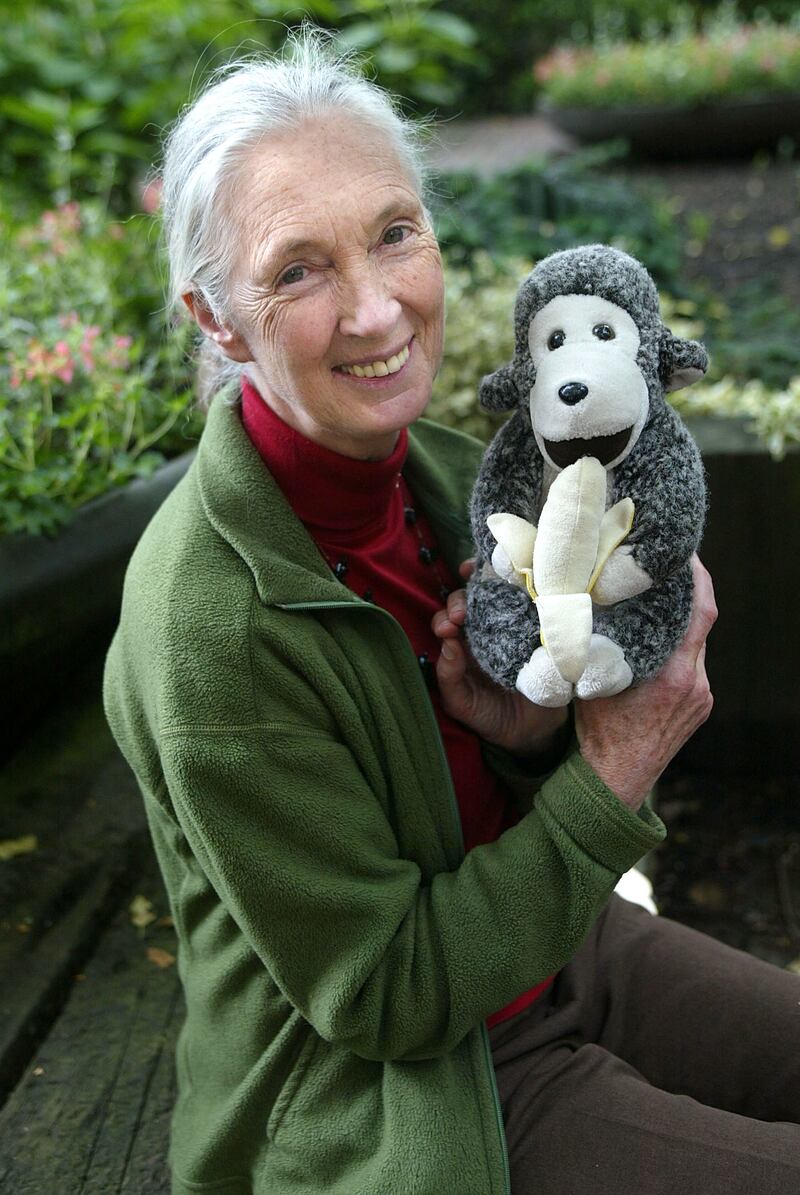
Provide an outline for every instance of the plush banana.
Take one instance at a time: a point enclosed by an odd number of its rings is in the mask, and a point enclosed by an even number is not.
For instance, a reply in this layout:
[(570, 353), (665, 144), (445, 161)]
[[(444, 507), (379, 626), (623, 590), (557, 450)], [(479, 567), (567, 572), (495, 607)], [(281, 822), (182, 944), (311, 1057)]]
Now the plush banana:
[(525, 587), (538, 608), (542, 643), (561, 679), (571, 686), (579, 682), (587, 667), (592, 641), (592, 588), (610, 555), (627, 536), (633, 523), (634, 503), (626, 497), (606, 511), (606, 470), (595, 457), (583, 457), (556, 475), (541, 513), (538, 528), (521, 517), (506, 513), (492, 514), (486, 522), (498, 545), (491, 562), (497, 573), (513, 584)]

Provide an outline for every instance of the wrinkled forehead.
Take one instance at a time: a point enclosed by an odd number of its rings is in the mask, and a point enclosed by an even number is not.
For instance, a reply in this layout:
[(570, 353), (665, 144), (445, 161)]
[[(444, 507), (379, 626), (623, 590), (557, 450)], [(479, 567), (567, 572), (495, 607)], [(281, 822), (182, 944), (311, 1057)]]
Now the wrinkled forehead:
[(562, 332), (564, 337), (562, 349), (582, 345), (596, 345), (600, 342), (594, 330), (604, 324), (612, 330), (613, 338), (603, 340), (604, 345), (635, 356), (640, 344), (640, 334), (636, 323), (625, 309), (611, 301), (595, 295), (572, 294), (556, 296), (541, 308), (529, 323), (528, 342), (533, 362), (537, 363), (549, 351), (548, 342), (554, 332)]
[(280, 237), (291, 238), (335, 233), (355, 221), (368, 220), (393, 204), (407, 206), (421, 203), (417, 184), (386, 134), (363, 121), (340, 113), (328, 113), (302, 123), (298, 127), (274, 131), (246, 149), (239, 157), (227, 181), (223, 201), (238, 234), (240, 245)]

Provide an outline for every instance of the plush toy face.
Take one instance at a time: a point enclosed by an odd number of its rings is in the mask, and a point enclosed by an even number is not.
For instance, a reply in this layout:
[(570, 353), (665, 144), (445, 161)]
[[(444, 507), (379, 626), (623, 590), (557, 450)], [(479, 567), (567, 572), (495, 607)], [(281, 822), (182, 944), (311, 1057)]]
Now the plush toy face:
[(638, 327), (629, 313), (615, 303), (595, 295), (570, 294), (557, 296), (538, 311), (529, 325), (528, 341), (536, 380), (530, 392), (530, 412), (532, 427), (541, 453), (558, 471), (586, 455), (591, 455), (607, 468), (612, 468), (625, 458), (640, 435), (648, 416), (648, 386), (636, 358), (641, 343)]

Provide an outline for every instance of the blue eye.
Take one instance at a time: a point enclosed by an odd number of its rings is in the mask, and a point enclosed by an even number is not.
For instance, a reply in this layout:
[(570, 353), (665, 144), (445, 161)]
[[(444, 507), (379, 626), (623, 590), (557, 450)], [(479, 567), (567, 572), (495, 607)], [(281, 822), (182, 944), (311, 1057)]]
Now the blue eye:
[(298, 265), (294, 265), (287, 270), (281, 277), (281, 283), (290, 284), (301, 281), (305, 273), (305, 267)]

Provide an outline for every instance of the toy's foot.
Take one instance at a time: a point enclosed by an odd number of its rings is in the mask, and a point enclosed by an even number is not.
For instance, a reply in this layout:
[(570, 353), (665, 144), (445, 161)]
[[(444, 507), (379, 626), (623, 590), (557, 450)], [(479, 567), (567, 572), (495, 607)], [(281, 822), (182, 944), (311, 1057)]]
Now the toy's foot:
[(607, 637), (599, 634), (592, 634), (590, 643), (589, 656), (586, 668), (575, 686), (576, 696), (582, 699), (613, 696), (629, 686), (633, 678), (632, 672), (625, 659), (622, 649)]
[(539, 647), (534, 652), (530, 660), (523, 667), (517, 676), (516, 687), (524, 696), (537, 705), (552, 708), (567, 706), (573, 697), (573, 685), (562, 678), (544, 647)]

